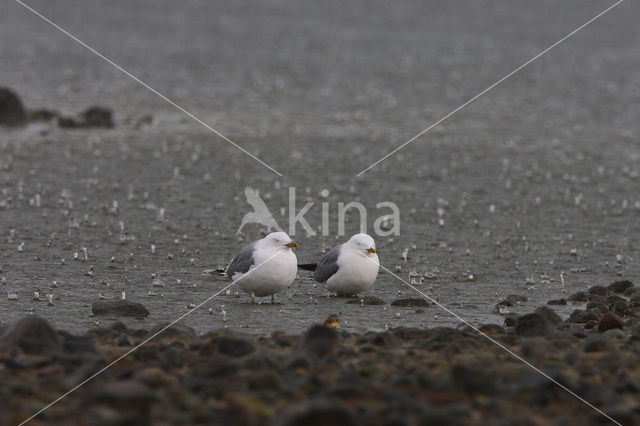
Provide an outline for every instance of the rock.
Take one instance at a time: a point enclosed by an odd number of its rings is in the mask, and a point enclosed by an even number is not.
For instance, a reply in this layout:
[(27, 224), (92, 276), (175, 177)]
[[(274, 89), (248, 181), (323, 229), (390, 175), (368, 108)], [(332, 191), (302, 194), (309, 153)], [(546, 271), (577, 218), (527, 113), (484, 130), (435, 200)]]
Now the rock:
[(587, 337), (584, 341), (582, 347), (585, 352), (595, 352), (607, 350), (613, 347), (612, 343), (609, 338), (603, 335), (599, 334), (594, 334)]
[(614, 313), (621, 316), (625, 316), (629, 315), (630, 311), (630, 308), (626, 301), (618, 301), (609, 306), (609, 310)]
[(419, 298), (406, 298), (404, 299), (397, 299), (391, 302), (391, 306), (408, 307), (426, 307), (431, 305), (427, 300)]
[(83, 123), (83, 127), (93, 127), (112, 128), (114, 127), (113, 114), (111, 109), (104, 107), (96, 106), (92, 106), (80, 114)]
[(543, 314), (535, 312), (533, 313), (523, 315), (517, 318), (515, 326), (515, 331), (518, 336), (529, 337), (539, 336), (544, 337), (549, 337), (553, 332), (548, 320)]
[(93, 340), (87, 336), (76, 336), (64, 331), (59, 331), (59, 336), (63, 339), (62, 345), (62, 349), (65, 355), (72, 354), (78, 354), (97, 353), (97, 351)]
[(506, 300), (509, 301), (514, 304), (517, 302), (524, 302), (528, 301), (528, 297), (523, 295), (512, 294), (507, 296)]
[(611, 291), (611, 292), (621, 294), (619, 293), (624, 293), (627, 289), (635, 287), (633, 283), (627, 280), (622, 280), (624, 281), (618, 281), (613, 283), (606, 287)]
[(451, 374), (452, 378), (456, 385), (468, 393), (475, 394), (482, 394), (489, 395), (495, 393), (495, 387), (494, 382), (484, 369), (478, 368), (474, 368), (464, 365), (457, 364), (457, 365), (452, 366)]
[[(170, 327), (158, 334), (157, 338), (162, 339), (167, 339), (180, 340), (184, 342), (187, 342), (191, 340), (195, 337), (195, 331), (193, 328), (179, 322), (170, 326)], [(171, 323), (165, 323), (161, 324), (158, 324), (146, 333), (146, 337), (150, 337), (154, 335), (167, 326)]]
[(568, 297), (568, 301), (575, 302), (586, 302), (588, 301), (588, 297), (586, 292), (582, 291), (573, 294)]
[(25, 354), (44, 355), (49, 355), (58, 351), (61, 347), (61, 342), (59, 337), (55, 330), (51, 327), (47, 321), (42, 318), (35, 316), (27, 316), (18, 321), (7, 329), (4, 332), (0, 338), (0, 350), (7, 350), (13, 347), (20, 348)]
[(364, 296), (366, 297), (361, 297), (354, 299), (349, 300), (345, 303), (347, 304), (351, 304), (370, 305), (383, 305), (385, 304), (384, 300), (378, 297), (374, 296)]
[(479, 331), (485, 334), (504, 334), (506, 333), (505, 329), (501, 326), (497, 324), (483, 324), (478, 327)]
[(547, 320), (550, 324), (557, 325), (562, 323), (563, 321), (561, 317), (553, 310), (550, 308), (546, 306), (541, 306), (534, 311), (534, 312), (543, 315)]
[(93, 315), (109, 315), (131, 317), (149, 317), (149, 312), (141, 303), (124, 300), (116, 300), (112, 301), (106, 300), (101, 300), (93, 303), (92, 308)]
[(608, 305), (598, 299), (596, 300), (590, 301), (586, 306), (587, 309), (598, 313), (601, 314), (609, 311)]
[(610, 306), (611, 305), (615, 304), (615, 303), (620, 301), (624, 302), (628, 301), (626, 299), (620, 296), (616, 295), (610, 295), (605, 299), (604, 303)]
[(518, 316), (514, 314), (512, 314), (505, 317), (504, 324), (505, 327), (514, 327), (516, 323)]
[(58, 119), (60, 115), (57, 111), (45, 109), (38, 109), (36, 110), (29, 111), (29, 121), (42, 122), (49, 122)]
[(599, 321), (600, 316), (593, 311), (589, 310), (583, 310), (575, 309), (571, 314), (568, 320), (569, 322), (578, 323), (586, 323), (589, 321)]
[(602, 315), (598, 324), (598, 332), (601, 333), (613, 329), (623, 329), (623, 324), (622, 320), (611, 312), (607, 312)]
[(321, 325), (314, 325), (305, 333), (303, 344), (303, 349), (309, 353), (321, 357), (331, 356), (336, 353), (339, 345), (339, 338), (337, 333), (331, 328)]
[(27, 121), (27, 113), (19, 97), (11, 90), (0, 86), (0, 125), (11, 127), (16, 127), (25, 125)]
[(346, 408), (341, 405), (327, 402), (314, 402), (297, 408), (290, 414), (286, 416), (286, 420), (282, 424), (286, 426), (321, 426), (325, 425), (340, 426), (354, 426), (359, 423), (354, 415)]
[(605, 287), (597, 285), (594, 286), (590, 287), (587, 292), (590, 301), (593, 296), (608, 296), (611, 292)]
[[(502, 300), (495, 305), (494, 308), (492, 312), (496, 314), (508, 313), (508, 308), (515, 306), (513, 305), (515, 304), (508, 300)], [(506, 309), (506, 311), (502, 311)]]
[(631, 288), (627, 288), (622, 294), (626, 297), (628, 297), (630, 298), (640, 294), (638, 290), (640, 290), (638, 288), (634, 287), (629, 287)]
[(249, 355), (255, 351), (255, 347), (253, 343), (247, 340), (232, 337), (228, 337), (224, 336), (218, 340), (216, 348), (216, 352), (219, 354), (225, 355), (233, 357), (243, 357)]
[(546, 303), (549, 305), (565, 305), (567, 304), (567, 300), (563, 298), (559, 299), (557, 299), (551, 300)]

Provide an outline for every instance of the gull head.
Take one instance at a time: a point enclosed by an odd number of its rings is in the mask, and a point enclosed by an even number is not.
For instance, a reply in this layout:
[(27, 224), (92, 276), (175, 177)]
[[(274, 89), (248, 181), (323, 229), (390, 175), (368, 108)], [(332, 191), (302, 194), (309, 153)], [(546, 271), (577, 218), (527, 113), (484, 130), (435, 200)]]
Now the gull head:
[(274, 232), (267, 235), (263, 240), (274, 247), (290, 249), (299, 246), (299, 244), (291, 239), (285, 232)]
[(347, 243), (352, 247), (366, 255), (376, 254), (375, 243), (372, 237), (367, 234), (360, 233), (362, 234), (356, 234), (351, 237)]

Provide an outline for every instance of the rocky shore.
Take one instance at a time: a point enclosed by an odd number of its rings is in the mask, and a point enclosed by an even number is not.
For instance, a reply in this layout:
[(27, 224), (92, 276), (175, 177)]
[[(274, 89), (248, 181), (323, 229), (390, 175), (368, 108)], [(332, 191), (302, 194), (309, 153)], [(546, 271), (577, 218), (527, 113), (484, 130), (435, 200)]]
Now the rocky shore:
[[(417, 329), (401, 328), (355, 335), (339, 328), (339, 318), (332, 316), (326, 325), (315, 325), (303, 334), (292, 334), (279, 329), (268, 335), (256, 336), (223, 330), (197, 335), (190, 328), (177, 324), (165, 330), (32, 420), (32, 424), (232, 424), (333, 425), (474, 424), (569, 425), (612, 424), (612, 422), (498, 346), (497, 341), (625, 426), (639, 423), (640, 415), (640, 327), (635, 286), (616, 283), (608, 287), (593, 287), (584, 295), (589, 304), (563, 322), (548, 305), (519, 317), (507, 316), (503, 324), (480, 325), (479, 332), (468, 326)], [(96, 327), (80, 337), (52, 328), (46, 320), (32, 315), (2, 328), (0, 337), (0, 424), (17, 424), (162, 329), (163, 324), (149, 330), (132, 330), (119, 321), (108, 327)]]

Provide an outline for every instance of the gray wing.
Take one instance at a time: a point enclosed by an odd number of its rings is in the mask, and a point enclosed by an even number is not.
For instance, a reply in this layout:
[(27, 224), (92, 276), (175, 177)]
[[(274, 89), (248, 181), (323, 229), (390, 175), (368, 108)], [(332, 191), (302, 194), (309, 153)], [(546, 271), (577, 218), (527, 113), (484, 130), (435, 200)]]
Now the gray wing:
[(234, 257), (229, 265), (226, 270), (226, 273), (229, 278), (233, 279), (233, 275), (237, 272), (244, 273), (248, 272), (251, 266), (255, 264), (255, 261), (253, 257), (256, 242), (253, 242), (242, 249), (239, 254)]
[(317, 282), (324, 283), (332, 276), (338, 271), (339, 267), (337, 262), (339, 255), (341, 251), (342, 245), (338, 245), (327, 253), (321, 260), (318, 264), (314, 274), (314, 278)]

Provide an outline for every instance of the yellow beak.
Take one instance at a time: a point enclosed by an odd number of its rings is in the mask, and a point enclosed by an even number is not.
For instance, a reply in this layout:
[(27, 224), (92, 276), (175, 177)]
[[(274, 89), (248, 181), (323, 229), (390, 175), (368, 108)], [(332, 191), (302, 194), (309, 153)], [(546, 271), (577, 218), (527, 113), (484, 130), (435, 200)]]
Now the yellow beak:
[(366, 250), (371, 253), (376, 253), (376, 249), (372, 247)]
[(287, 244), (284, 245), (287, 247), (292, 248), (299, 247), (299, 244), (297, 242), (293, 241)]

